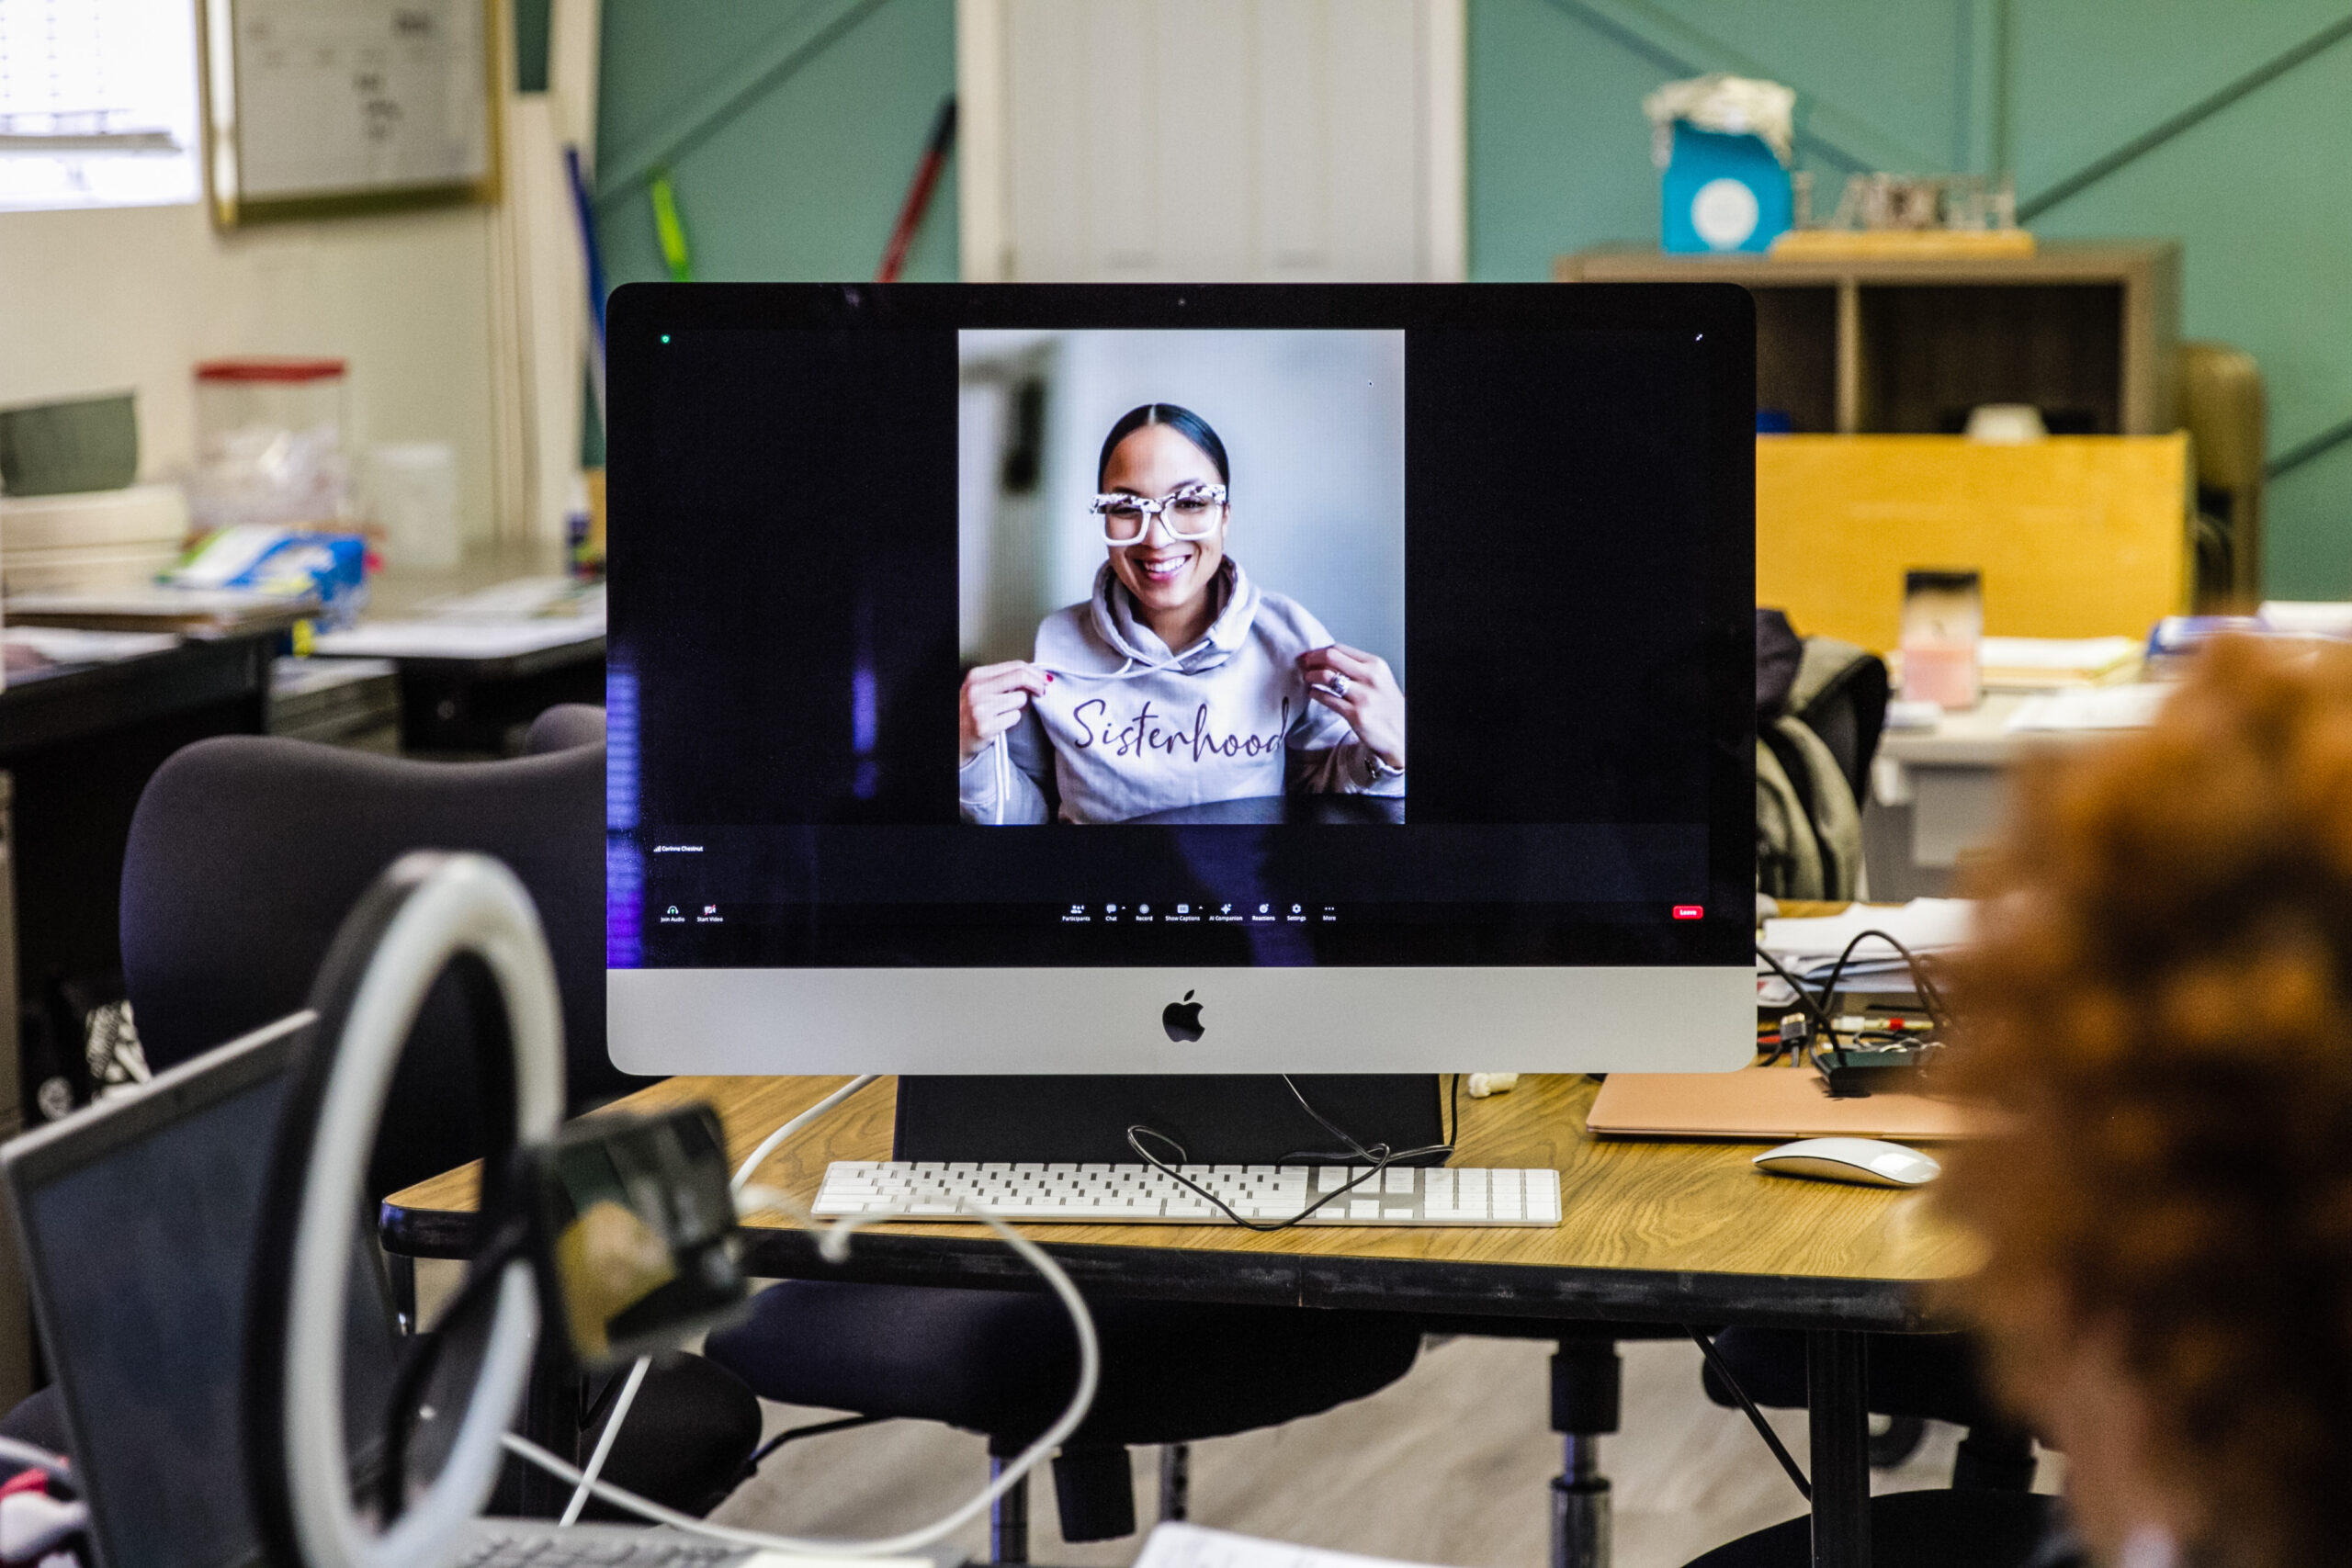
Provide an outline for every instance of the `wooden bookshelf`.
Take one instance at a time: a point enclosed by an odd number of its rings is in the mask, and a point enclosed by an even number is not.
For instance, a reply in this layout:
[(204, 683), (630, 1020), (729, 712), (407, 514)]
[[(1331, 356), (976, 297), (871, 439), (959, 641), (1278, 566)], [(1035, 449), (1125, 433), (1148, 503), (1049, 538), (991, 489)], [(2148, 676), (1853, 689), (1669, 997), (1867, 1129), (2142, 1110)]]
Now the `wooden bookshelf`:
[(1673, 255), (1628, 247), (1596, 249), (1558, 257), (1554, 276), (1562, 283), (1733, 281), (1749, 288), (1758, 301), (1758, 408), (1786, 412), (1797, 434), (1958, 434), (1971, 407), (1986, 402), (2029, 402), (2041, 409), (2053, 434), (2156, 434), (2178, 426), (2179, 245), (2169, 242), (2045, 243), (2031, 256), (1805, 258)]

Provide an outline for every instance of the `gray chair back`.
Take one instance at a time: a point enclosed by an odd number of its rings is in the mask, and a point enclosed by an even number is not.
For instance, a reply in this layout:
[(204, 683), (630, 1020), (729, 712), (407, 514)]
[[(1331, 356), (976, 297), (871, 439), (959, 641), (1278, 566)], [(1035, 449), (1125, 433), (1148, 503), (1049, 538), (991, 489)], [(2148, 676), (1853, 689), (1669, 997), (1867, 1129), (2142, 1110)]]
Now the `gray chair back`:
[[(506, 862), (533, 897), (548, 940), (563, 1002), (571, 1102), (581, 1110), (638, 1085), (611, 1066), (605, 1045), (604, 752), (600, 710), (554, 710), (533, 728), (534, 754), (492, 762), (424, 762), (278, 738), (222, 736), (177, 751), (151, 780), (132, 820), (119, 915), (126, 985), (150, 1065), (159, 1070), (301, 1007), (338, 923), (389, 863), (413, 849), (476, 850)], [(412, 1034), (370, 1170), (371, 1190), (380, 1194), (462, 1163), (480, 1152), (479, 1090), (464, 1009), (446, 981), (429, 998)]]

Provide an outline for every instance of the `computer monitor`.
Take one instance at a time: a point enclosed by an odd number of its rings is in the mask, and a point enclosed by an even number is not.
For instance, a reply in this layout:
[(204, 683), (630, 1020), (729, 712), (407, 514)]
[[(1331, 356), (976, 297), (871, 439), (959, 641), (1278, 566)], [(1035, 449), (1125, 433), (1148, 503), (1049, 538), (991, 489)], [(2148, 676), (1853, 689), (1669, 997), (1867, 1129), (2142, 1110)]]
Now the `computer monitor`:
[(628, 286), (609, 308), (608, 1032), (616, 1064), (639, 1073), (1231, 1074), (1731, 1068), (1752, 1057), (1754, 324), (1749, 296), (1736, 287)]

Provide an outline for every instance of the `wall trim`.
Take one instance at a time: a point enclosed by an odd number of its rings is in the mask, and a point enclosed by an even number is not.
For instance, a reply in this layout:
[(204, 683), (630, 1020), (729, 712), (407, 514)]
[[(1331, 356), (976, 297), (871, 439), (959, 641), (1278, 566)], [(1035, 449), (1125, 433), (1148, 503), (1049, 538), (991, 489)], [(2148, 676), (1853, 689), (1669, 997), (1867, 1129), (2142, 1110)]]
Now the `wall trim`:
[(754, 49), (741, 66), (709, 87), (689, 95), (690, 108), (672, 118), (636, 146), (607, 151), (593, 205), (602, 212), (635, 192), (656, 170), (676, 161), (762, 99), (885, 4), (888, 0), (807, 0), (792, 17)]
[(1423, 209), (1420, 247), (1424, 281), (1460, 282), (1468, 276), (1468, 133), (1467, 129), (1468, 0), (1419, 0), (1422, 47), (1424, 134)]
[(2018, 204), (2017, 217), (2021, 224), (2092, 186), (2352, 35), (2352, 15), (2347, 15), (2178, 112)]
[(1007, 0), (956, 0), (956, 62), (958, 105), (958, 182), (959, 276), (965, 282), (1003, 282), (1012, 277), (1010, 167), (1007, 144), (1008, 38)]
[[(1716, 37), (1693, 27), (1645, 0), (1547, 0), (1555, 10), (1589, 27), (1678, 77), (1717, 71), (1785, 81), (1789, 75)], [(1804, 93), (1795, 137), (1799, 149), (1851, 172), (1934, 168), (1943, 156), (1826, 103), (1815, 94)]]

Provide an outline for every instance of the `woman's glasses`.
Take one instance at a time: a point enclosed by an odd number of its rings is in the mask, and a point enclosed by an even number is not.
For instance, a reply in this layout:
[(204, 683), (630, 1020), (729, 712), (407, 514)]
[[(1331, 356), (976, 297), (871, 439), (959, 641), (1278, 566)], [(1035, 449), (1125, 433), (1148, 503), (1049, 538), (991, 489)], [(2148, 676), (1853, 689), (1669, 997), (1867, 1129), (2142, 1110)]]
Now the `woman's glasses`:
[(1223, 485), (1186, 484), (1158, 500), (1127, 493), (1098, 494), (1089, 509), (1102, 519), (1104, 539), (1112, 545), (1132, 545), (1144, 539), (1153, 517), (1160, 517), (1172, 537), (1189, 541), (1209, 536), (1218, 525), (1228, 494)]

